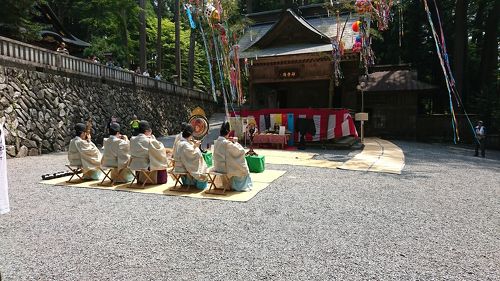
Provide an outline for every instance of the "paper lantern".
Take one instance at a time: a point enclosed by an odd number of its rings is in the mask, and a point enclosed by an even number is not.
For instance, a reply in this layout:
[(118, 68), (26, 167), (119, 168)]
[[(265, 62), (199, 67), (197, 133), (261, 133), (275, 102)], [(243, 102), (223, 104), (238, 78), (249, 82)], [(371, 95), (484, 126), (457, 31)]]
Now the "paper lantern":
[(359, 32), (359, 28), (361, 24), (361, 22), (359, 21), (357, 21), (353, 23), (352, 26), (352, 30), (355, 32)]
[(356, 35), (355, 42), (361, 42), (362, 40), (361, 36), (359, 34), (357, 37)]

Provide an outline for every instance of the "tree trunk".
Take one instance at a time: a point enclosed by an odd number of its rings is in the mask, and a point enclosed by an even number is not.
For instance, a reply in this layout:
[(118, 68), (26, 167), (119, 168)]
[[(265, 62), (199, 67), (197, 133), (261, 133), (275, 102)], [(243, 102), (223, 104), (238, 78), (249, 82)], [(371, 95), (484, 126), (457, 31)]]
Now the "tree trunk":
[(481, 78), (481, 90), (483, 90), (483, 95), (487, 91), (489, 87), (496, 83), (497, 79), (498, 53), (498, 28), (500, 8), (500, 1), (495, 1), (493, 8), (489, 11), (486, 26), (483, 47), (481, 59), (480, 80)]
[(293, 7), (293, 0), (281, 0), (282, 4), (283, 4), (285, 9)]
[(157, 69), (157, 73), (160, 74), (162, 70), (162, 22), (162, 18), (164, 2), (163, 0), (158, 0), (157, 19), (157, 42), (156, 46), (157, 58), (156, 63)]
[(176, 69), (177, 81), (177, 85), (182, 85), (181, 68), (181, 60), (180, 39), (180, 2), (179, 0), (175, 0), (175, 49)]
[(464, 89), (463, 84), (464, 86), (465, 72), (464, 74), (465, 68), (466, 51), (467, 41), (467, 0), (456, 0), (455, 21), (455, 33), (454, 56), (454, 76), (458, 93), (464, 99), (465, 95), (463, 91)]
[(194, 29), (190, 29), (190, 41), (188, 57), (188, 68), (189, 66), (188, 73), (188, 86), (189, 88), (193, 88), (194, 71), (195, 65), (195, 55), (196, 37), (196, 33)]
[(130, 66), (129, 55), (129, 40), (128, 42), (129, 32), (127, 26), (127, 15), (125, 10), (123, 10), (119, 12), (120, 16), (120, 20), (122, 25), (123, 30), (122, 31), (122, 42), (124, 45), (126, 53), (126, 61), (124, 66), (127, 68), (131, 67)]
[(140, 23), (139, 34), (140, 32), (139, 49), (139, 61), (141, 72), (144, 72), (146, 69), (146, 30), (145, 9), (145, 0), (139, 0), (140, 10), (139, 19)]
[(246, 0), (246, 12), (249, 14), (253, 12), (253, 0)]
[(476, 13), (474, 21), (474, 29), (472, 33), (472, 42), (476, 44), (479, 48), (479, 45), (482, 40), (483, 36), (482, 32), (484, 27), (484, 22), (485, 4), (485, 0), (478, 0), (477, 7), (478, 7)]

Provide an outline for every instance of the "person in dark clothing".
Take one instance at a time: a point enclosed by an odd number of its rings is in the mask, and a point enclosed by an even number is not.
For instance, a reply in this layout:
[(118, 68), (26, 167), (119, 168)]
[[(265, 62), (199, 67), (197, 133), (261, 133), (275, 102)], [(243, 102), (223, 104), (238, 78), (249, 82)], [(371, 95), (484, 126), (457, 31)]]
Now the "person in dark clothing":
[(106, 128), (108, 132), (108, 134), (111, 130), (111, 125), (114, 124), (118, 124), (118, 120), (117, 117), (113, 116), (109, 119), (107, 126), (107, 128)]
[(316, 134), (316, 129), (315, 124), (313, 119), (309, 118), (298, 118), (296, 121), (295, 131), (300, 133), (300, 138), (299, 142), (298, 149), (303, 150), (305, 149), (305, 135), (309, 133), (309, 134), (314, 135)]

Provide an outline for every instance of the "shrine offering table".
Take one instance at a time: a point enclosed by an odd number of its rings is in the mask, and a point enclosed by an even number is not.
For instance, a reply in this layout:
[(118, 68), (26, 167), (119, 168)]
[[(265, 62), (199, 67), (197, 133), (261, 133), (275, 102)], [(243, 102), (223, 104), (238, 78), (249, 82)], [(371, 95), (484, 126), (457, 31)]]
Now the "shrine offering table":
[(281, 147), (281, 149), (284, 149), (287, 143), (290, 136), (289, 134), (282, 135), (276, 134), (259, 134), (254, 136), (253, 140), (253, 144), (257, 145), (260, 144), (275, 144)]

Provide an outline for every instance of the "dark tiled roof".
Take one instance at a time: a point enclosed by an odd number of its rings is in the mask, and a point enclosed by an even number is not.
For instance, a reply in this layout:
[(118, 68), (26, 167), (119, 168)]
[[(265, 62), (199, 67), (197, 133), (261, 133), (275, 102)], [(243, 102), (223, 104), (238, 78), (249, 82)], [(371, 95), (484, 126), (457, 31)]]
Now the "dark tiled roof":
[[(364, 89), (365, 92), (379, 92), (402, 91), (419, 91), (436, 89), (437, 87), (427, 83), (422, 82), (417, 80), (417, 74), (415, 71), (407, 70), (394, 70), (390, 71), (381, 71), (372, 73), (368, 75), (368, 80)], [(358, 90), (361, 90), (361, 86), (358, 84)]]
[(40, 32), (43, 37), (47, 36), (51, 36), (55, 38), (59, 41), (83, 48), (89, 47), (92, 45), (82, 40), (67, 31), (66, 27), (62, 24), (51, 8), (48, 4), (39, 3), (35, 6), (42, 15), (38, 19), (51, 25), (53, 30), (43, 30)]

